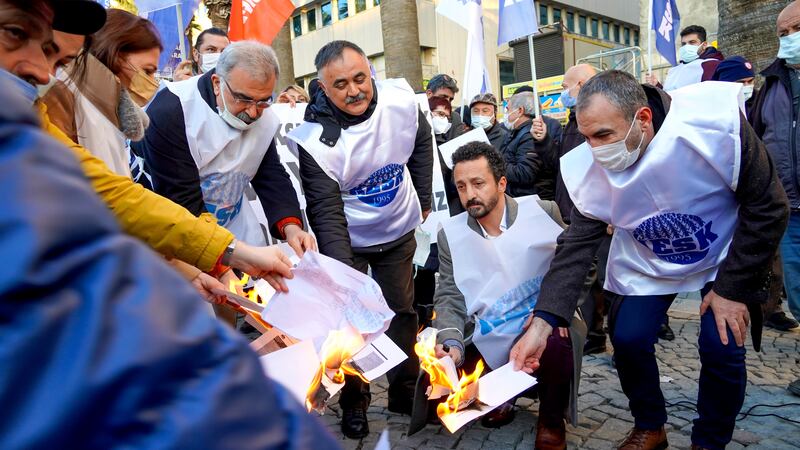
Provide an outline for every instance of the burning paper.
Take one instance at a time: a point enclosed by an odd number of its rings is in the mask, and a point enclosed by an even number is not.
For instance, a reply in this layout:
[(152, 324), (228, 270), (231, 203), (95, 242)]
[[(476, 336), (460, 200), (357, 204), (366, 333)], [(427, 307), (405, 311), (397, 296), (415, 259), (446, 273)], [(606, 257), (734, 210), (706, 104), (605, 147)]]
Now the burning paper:
[(262, 314), (264, 320), (300, 340), (316, 340), (326, 338), (331, 331), (353, 328), (363, 335), (366, 342), (370, 342), (386, 330), (394, 314), (388, 306), (378, 285), (371, 277), (333, 259), (312, 251), (307, 251), (293, 272), (294, 278), (286, 280), (289, 293), (276, 293), (267, 303)]
[(369, 382), (363, 375), (346, 363), (350, 358), (364, 346), (364, 340), (358, 332), (346, 329), (342, 330), (331, 331), (323, 344), (320, 354), (320, 363), (315, 376), (308, 391), (305, 403), (309, 411), (314, 410), (322, 414), (330, 398), (338, 392), (344, 385), (345, 375), (359, 376), (365, 382)]
[(418, 335), (415, 351), (420, 359), (421, 369), (430, 375), (430, 387), (428, 391), (428, 399), (432, 400), (448, 396), (437, 407), (437, 415), (448, 430), (453, 433), (469, 422), (486, 414), (537, 383), (535, 378), (521, 371), (513, 371), (513, 363), (509, 363), (483, 376), (484, 365), (482, 360), (478, 361), (475, 370), (469, 374), (462, 372), (461, 376), (457, 377), (454, 363), (450, 357), (436, 358), (435, 351), (437, 329), (427, 328)]

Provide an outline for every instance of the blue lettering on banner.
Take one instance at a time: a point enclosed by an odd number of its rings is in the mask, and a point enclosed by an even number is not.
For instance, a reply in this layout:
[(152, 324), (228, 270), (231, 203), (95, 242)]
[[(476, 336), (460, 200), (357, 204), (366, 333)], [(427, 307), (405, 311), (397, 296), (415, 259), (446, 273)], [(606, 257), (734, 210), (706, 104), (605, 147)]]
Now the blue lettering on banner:
[(652, 251), (659, 258), (667, 262), (685, 265), (697, 263), (707, 256), (711, 244), (719, 238), (712, 230), (713, 221), (706, 222), (701, 218), (694, 215), (675, 213), (667, 213), (654, 216), (641, 223), (633, 232), (633, 237), (640, 243)]
[(376, 207), (383, 207), (391, 203), (395, 198), (404, 179), (404, 166), (400, 164), (389, 164), (370, 175), (369, 178), (358, 186), (348, 191), (351, 195), (355, 196), (361, 201), (369, 205)]

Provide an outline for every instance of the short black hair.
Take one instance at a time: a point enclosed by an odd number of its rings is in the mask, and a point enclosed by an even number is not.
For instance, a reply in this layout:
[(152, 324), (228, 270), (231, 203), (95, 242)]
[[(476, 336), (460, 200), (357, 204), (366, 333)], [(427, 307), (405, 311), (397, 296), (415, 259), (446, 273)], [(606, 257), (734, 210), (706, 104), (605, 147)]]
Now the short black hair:
[(453, 171), (458, 163), (468, 161), (473, 161), (482, 157), (486, 158), (488, 164), (496, 183), (503, 177), (506, 176), (506, 165), (502, 155), (490, 144), (483, 142), (474, 141), (466, 144), (458, 148), (452, 155)]
[(596, 75), (587, 81), (581, 89), (575, 106), (576, 114), (588, 106), (592, 97), (596, 94), (602, 95), (626, 117), (630, 120), (640, 108), (648, 106), (647, 96), (640, 83), (630, 73), (617, 70), (607, 70)]
[(427, 89), (433, 93), (441, 89), (450, 89), (455, 95), (459, 90), (457, 86), (456, 80), (450, 76), (446, 74), (437, 74), (431, 78), (427, 85)]
[(195, 49), (199, 50), (199, 48), (202, 44), (205, 36), (209, 34), (223, 37), (228, 38), (228, 35), (226, 31), (219, 28), (213, 27), (207, 29), (203, 31), (199, 34), (195, 43)]
[(333, 61), (342, 57), (343, 53), (345, 49), (350, 49), (355, 51), (366, 58), (365, 52), (356, 44), (345, 40), (335, 40), (323, 46), (318, 52), (314, 61), (317, 71), (319, 71)]
[(707, 33), (704, 27), (697, 25), (690, 25), (681, 30), (680, 35), (682, 37), (692, 34), (697, 34), (701, 41), (701, 42), (705, 42), (707, 39)]
[(523, 85), (516, 89), (513, 95), (514, 95), (525, 92), (529, 92), (533, 93), (533, 89), (531, 86), (527, 85)]

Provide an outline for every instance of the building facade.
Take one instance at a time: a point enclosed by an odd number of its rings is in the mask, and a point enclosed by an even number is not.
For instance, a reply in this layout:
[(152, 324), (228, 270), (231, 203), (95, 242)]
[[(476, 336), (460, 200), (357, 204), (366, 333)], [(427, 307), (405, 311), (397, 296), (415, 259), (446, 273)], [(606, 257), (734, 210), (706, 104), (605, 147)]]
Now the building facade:
[[(639, 5), (629, 0), (539, 0), (534, 2), (542, 33), (534, 38), (538, 78), (562, 74), (564, 70), (584, 56), (601, 51), (638, 45), (640, 37)], [(318, 50), (330, 40), (343, 39), (355, 42), (365, 51), (373, 65), (379, 79), (385, 78), (385, 63), (380, 12), (380, 0), (301, 0), (296, 10), (290, 19), (294, 72), (298, 84), (305, 85), (317, 75), (313, 61)], [(439, 0), (416, 0), (419, 31), (420, 55), (423, 77), (426, 81), (438, 73), (446, 73), (458, 80), (463, 78), (467, 38), (465, 29), (434, 12)], [(484, 45), (492, 92), (500, 94), (502, 85), (530, 80), (530, 63), (527, 40), (523, 39), (497, 46), (498, 18), (498, 0), (483, 0)]]

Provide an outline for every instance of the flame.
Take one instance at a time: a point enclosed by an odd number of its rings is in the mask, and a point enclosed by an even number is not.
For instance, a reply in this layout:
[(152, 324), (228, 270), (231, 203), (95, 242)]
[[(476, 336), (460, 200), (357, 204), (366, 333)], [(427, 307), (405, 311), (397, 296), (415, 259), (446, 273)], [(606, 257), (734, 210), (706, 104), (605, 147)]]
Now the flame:
[(345, 375), (357, 376), (366, 383), (370, 383), (362, 374), (346, 363), (353, 355), (363, 347), (364, 341), (360, 334), (351, 330), (332, 330), (323, 343), (320, 355), (321, 362), (320, 367), (316, 374), (308, 391), (306, 399), (306, 406), (309, 412), (313, 409), (319, 409), (325, 405), (315, 404), (314, 399), (322, 384), (323, 375), (336, 384), (342, 384), (345, 380)]
[[(240, 312), (249, 316), (268, 329), (273, 327), (263, 320), (258, 312), (251, 310), (232, 301), (228, 300), (227, 305)], [(237, 287), (243, 287), (249, 282), (249, 275), (245, 273), (240, 280), (230, 279), (228, 288), (230, 292), (239, 295), (241, 291)], [(246, 298), (251, 302), (260, 304), (263, 303), (255, 289), (254, 288), (249, 291)]]
[(437, 413), (439, 417), (457, 412), (463, 400), (471, 400), (468, 395), (468, 391), (474, 384), (477, 388), (478, 381), (484, 369), (484, 365), (483, 360), (478, 360), (476, 367), (472, 374), (466, 374), (463, 370), (460, 378), (457, 389), (449, 395), (446, 401), (441, 403), (437, 407)]

